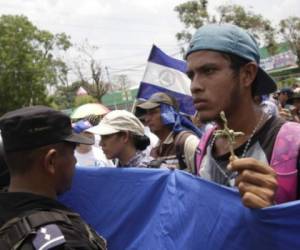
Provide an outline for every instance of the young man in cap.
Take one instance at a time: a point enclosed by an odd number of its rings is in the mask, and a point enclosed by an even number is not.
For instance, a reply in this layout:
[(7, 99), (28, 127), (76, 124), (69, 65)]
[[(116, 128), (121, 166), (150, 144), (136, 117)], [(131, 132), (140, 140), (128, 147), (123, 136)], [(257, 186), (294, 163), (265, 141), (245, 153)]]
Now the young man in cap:
[[(228, 127), (235, 131), (244, 133), (244, 135), (237, 137), (234, 146), (234, 152), (237, 157), (230, 158), (227, 138), (205, 134), (202, 138), (195, 156), (196, 162), (195, 173), (206, 179), (228, 186), (236, 185), (240, 193), (242, 201), (246, 207), (259, 208), (266, 207), (276, 203), (296, 199), (297, 181), (297, 161), (293, 158), (295, 165), (285, 166), (281, 164), (285, 173), (290, 166), (294, 172), (287, 173), (286, 177), (290, 178), (289, 184), (294, 183), (290, 189), (286, 189), (286, 184), (282, 184), (280, 174), (275, 165), (270, 166), (274, 146), (277, 135), (284, 122), (281, 118), (267, 115), (253, 100), (254, 95), (264, 95), (276, 91), (276, 83), (259, 66), (260, 54), (254, 38), (244, 30), (236, 26), (228, 24), (211, 24), (199, 28), (192, 39), (186, 55), (188, 66), (187, 74), (191, 80), (191, 90), (195, 106), (198, 111), (203, 122), (215, 122), (219, 128), (223, 128), (224, 124), (220, 117), (220, 112), (224, 110), (228, 123)], [(295, 133), (289, 137), (290, 144), (299, 143), (299, 134)], [(282, 156), (274, 154), (277, 158)]]
[(280, 109), (287, 108), (289, 107), (288, 103), (287, 103), (290, 98), (291, 98), (293, 94), (293, 90), (290, 88), (283, 88), (279, 90), (278, 95), (278, 105)]
[(44, 106), (31, 106), (7, 113), (0, 118), (0, 126), (5, 152), (5, 156), (10, 174), (10, 183), (7, 192), (0, 193), (0, 243), (1, 249), (96, 249), (106, 249), (105, 240), (96, 234), (81, 218), (56, 200), (57, 195), (70, 189), (76, 161), (74, 157), (74, 150), (77, 143), (93, 144), (93, 140), (73, 133), (69, 117), (60, 112)]
[[(99, 145), (93, 144), (95, 145), (78, 144), (74, 152), (74, 155), (76, 159), (77, 163), (78, 166), (83, 167), (90, 167), (94, 166), (105, 167), (112, 167), (114, 166), (112, 161), (108, 160), (104, 154), (102, 149)], [(91, 123), (89, 121), (85, 120), (81, 120), (77, 122), (72, 124), (73, 130), (76, 133), (92, 139), (93, 140), (95, 140), (95, 135), (87, 131), (88, 129), (92, 127)]]
[(293, 96), (293, 90), (290, 88), (283, 88), (278, 91), (278, 97), (277, 95), (278, 102), (277, 104), (279, 112), (279, 115), (286, 120), (293, 120), (292, 113), (291, 115), (292, 106), (289, 102), (291, 97)]
[(293, 109), (291, 111), (292, 118), (294, 122), (296, 122), (300, 123), (300, 92), (294, 92), (292, 96), (289, 100), (293, 106)]
[(199, 142), (200, 132), (189, 120), (178, 113), (178, 105), (175, 99), (165, 93), (157, 92), (151, 96), (148, 100), (137, 105), (137, 113), (142, 114), (146, 124), (150, 129), (159, 139), (158, 145), (152, 149), (150, 154), (155, 160), (149, 163), (149, 167), (163, 167), (183, 169), (190, 171), (194, 166), (194, 152)]

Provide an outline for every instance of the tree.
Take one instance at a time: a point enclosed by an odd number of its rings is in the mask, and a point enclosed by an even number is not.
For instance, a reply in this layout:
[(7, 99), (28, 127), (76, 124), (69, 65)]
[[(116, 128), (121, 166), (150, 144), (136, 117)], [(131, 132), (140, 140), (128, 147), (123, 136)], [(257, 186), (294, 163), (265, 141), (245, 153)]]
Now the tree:
[(0, 17), (0, 69), (0, 115), (8, 111), (25, 106), (39, 104), (48, 104), (49, 100), (47, 96), (47, 86), (59, 84), (60, 80), (66, 78), (67, 68), (64, 62), (55, 56), (54, 51), (66, 51), (71, 45), (69, 38), (66, 34), (53, 34), (44, 30), (40, 30), (35, 26), (24, 16), (4, 15)]
[(75, 104), (76, 93), (77, 91), (81, 86), (85, 88), (85, 85), (89, 84), (87, 83), (82, 83), (81, 81), (77, 81), (70, 84), (57, 86), (56, 90), (52, 97), (53, 102), (58, 109), (68, 109), (73, 108), (74, 102)]
[(290, 46), (293, 51), (297, 56), (298, 57), (298, 61), (297, 61), (299, 68), (300, 66), (300, 18), (298, 17), (290, 17), (286, 19), (280, 21), (280, 32), (283, 36), (284, 40), (288, 42)]
[(262, 43), (268, 47), (271, 53), (276, 50), (275, 34), (275, 30), (272, 26), (270, 21), (264, 18), (260, 15), (254, 13), (248, 10), (246, 11), (242, 6), (238, 5), (221, 5), (217, 7), (217, 15), (213, 15), (209, 13), (207, 9), (208, 5), (208, 0), (192, 0), (185, 3), (183, 3), (175, 7), (175, 11), (179, 13), (178, 14), (180, 21), (184, 24), (185, 28), (184, 30), (176, 34), (177, 40), (186, 43), (190, 41), (195, 29), (197, 29), (202, 26), (209, 23), (231, 23), (239, 26), (251, 31), (256, 38)]
[(91, 103), (97, 103), (97, 100), (93, 97), (89, 95), (85, 95), (83, 96), (76, 96), (74, 100), (74, 104), (73, 107), (75, 108), (80, 106), (84, 104)]
[(180, 20), (184, 25), (186, 29), (176, 34), (176, 36), (177, 40), (182, 41), (185, 43), (187, 43), (191, 40), (192, 36), (192, 30), (197, 29), (207, 23), (214, 22), (214, 17), (213, 16), (211, 21), (207, 11), (207, 7), (208, 1), (206, 0), (201, 0), (197, 1), (189, 1), (185, 3), (180, 4), (173, 9), (177, 12), (178, 12), (178, 16)]
[(98, 61), (94, 56), (99, 47), (90, 45), (87, 41), (85, 43), (77, 47), (80, 53), (79, 60), (75, 60), (74, 67), (75, 73), (79, 79), (83, 83), (90, 83), (90, 86), (86, 86), (89, 94), (95, 98), (100, 102), (103, 95), (107, 93), (109, 85), (103, 81), (103, 74), (104, 72), (102, 68), (99, 59)]
[(117, 75), (114, 75), (113, 78), (113, 91), (122, 91), (130, 89), (132, 83), (126, 74), (121, 74)]
[(115, 76), (114, 79), (115, 90), (117, 90), (121, 91), (121, 93), (123, 101), (125, 101), (126, 110), (129, 110), (128, 102), (129, 102), (134, 98), (131, 96), (130, 85), (131, 87), (131, 82), (128, 77), (128, 76), (124, 74), (120, 74)]

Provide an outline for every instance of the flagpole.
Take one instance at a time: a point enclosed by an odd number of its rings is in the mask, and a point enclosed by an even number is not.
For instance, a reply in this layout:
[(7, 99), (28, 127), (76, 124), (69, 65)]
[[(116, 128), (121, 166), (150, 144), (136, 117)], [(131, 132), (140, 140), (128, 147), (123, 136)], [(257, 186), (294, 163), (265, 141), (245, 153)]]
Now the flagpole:
[[(134, 101), (131, 111), (133, 113), (134, 113), (137, 103), (137, 94)], [(147, 72), (145, 71), (147, 71), (148, 61), (145, 67), (144, 73), (142, 79), (143, 80), (144, 79)], [(152, 49), (154, 45), (153, 43), (152, 47)], [(140, 83), (141, 85), (141, 80)], [(139, 87), (138, 90), (140, 87), (139, 85)]]
[[(105, 69), (106, 71), (107, 77), (109, 84), (113, 85), (111, 81), (110, 76), (108, 69), (107, 65), (106, 67), (105, 65)], [(113, 99), (113, 103), (115, 111), (117, 108), (117, 106), (115, 100), (115, 95), (114, 94), (116, 93), (112, 93), (111, 95)]]
[(131, 113), (134, 113), (137, 103), (137, 99), (136, 97), (132, 106)]

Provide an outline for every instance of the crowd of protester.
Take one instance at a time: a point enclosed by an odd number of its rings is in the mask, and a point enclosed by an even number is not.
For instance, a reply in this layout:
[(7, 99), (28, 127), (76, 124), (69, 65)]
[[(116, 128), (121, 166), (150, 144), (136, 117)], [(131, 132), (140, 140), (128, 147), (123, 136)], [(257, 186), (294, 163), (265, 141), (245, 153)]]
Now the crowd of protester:
[[(8, 192), (0, 193), (0, 227), (5, 225), (0, 234), (8, 230), (13, 218), (23, 216), (18, 205), (25, 209), (24, 204), (31, 203), (30, 210), (44, 210), (48, 205), (54, 207), (56, 211), (47, 214), (46, 218), (55, 218), (59, 226), (46, 228), (62, 235), (69, 235), (64, 242), (57, 243), (75, 245), (84, 242), (85, 249), (105, 249), (106, 241), (91, 230), (79, 217), (55, 201), (57, 195), (70, 188), (75, 163), (79, 167), (110, 167), (123, 168), (132, 167), (174, 169), (184, 170), (210, 181), (229, 187), (234, 187), (240, 192), (242, 204), (251, 208), (262, 208), (278, 203), (288, 202), (299, 198), (298, 169), (300, 106), (300, 88), (283, 88), (277, 91), (275, 82), (259, 65), (259, 51), (254, 38), (244, 30), (234, 25), (214, 25), (202, 26), (194, 35), (186, 54), (187, 74), (191, 81), (191, 91), (197, 113), (192, 117), (180, 113), (176, 100), (172, 95), (161, 92), (154, 93), (148, 100), (139, 100), (134, 113), (123, 110), (110, 111), (103, 117), (87, 117), (72, 124), (70, 118), (58, 111), (43, 106), (35, 106), (10, 112), (1, 117), (0, 122), (6, 160), (11, 176)], [(49, 244), (36, 238), (43, 233), (40, 228), (41, 224), (37, 224), (34, 237), (18, 239), (18, 244), (23, 244), (27, 246)], [(81, 238), (77, 238), (69, 225), (75, 225)], [(152, 138), (156, 136), (156, 144), (150, 143), (149, 130)], [(64, 217), (70, 224), (59, 224)], [(13, 238), (4, 244), (12, 247)], [(220, 116), (221, 110), (225, 112), (226, 117)], [(289, 148), (281, 145), (297, 145)], [(242, 132), (235, 138), (236, 132)], [(20, 206), (19, 200), (25, 201)]]
[[(89, 121), (94, 116), (89, 116), (73, 123), (73, 128), (74, 132), (85, 136), (91, 138), (95, 141), (94, 145), (77, 145), (75, 152), (75, 156), (77, 160), (77, 166), (118, 167), (133, 167), (166, 168), (176, 168), (190, 172), (194, 167), (194, 163), (193, 156), (200, 139), (205, 130), (214, 126), (213, 122), (203, 124), (197, 112), (193, 117), (182, 115), (177, 109), (177, 101), (169, 94), (158, 92), (146, 101), (140, 101), (136, 107), (134, 114), (124, 110), (116, 110), (112, 111), (106, 116), (97, 118), (97, 122), (94, 127)], [(285, 87), (275, 92), (268, 95), (255, 96), (254, 100), (262, 109), (267, 115), (280, 117), (287, 121), (300, 122), (300, 89), (296, 84), (293, 88)], [(115, 145), (120, 145), (120, 140), (116, 141), (111, 139), (107, 139), (108, 135), (118, 134), (124, 132), (138, 133), (139, 130), (145, 133), (139, 132), (139, 135), (148, 138), (140, 143), (144, 146), (135, 149), (142, 155), (143, 161), (143, 165), (135, 164), (131, 161), (119, 162), (119, 156), (107, 150), (103, 152), (102, 148), (112, 147), (116, 150)], [(149, 139), (154, 137), (154, 141), (151, 146), (147, 143)], [(107, 134), (106, 127), (111, 125), (111, 131)], [(128, 152), (121, 149), (120, 152)]]

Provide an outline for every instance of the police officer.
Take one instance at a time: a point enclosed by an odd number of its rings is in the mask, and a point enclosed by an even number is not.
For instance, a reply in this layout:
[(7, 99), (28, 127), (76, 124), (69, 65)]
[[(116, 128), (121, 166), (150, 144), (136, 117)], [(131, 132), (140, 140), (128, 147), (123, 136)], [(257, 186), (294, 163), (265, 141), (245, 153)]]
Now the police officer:
[(8, 170), (7, 165), (4, 158), (4, 151), (2, 138), (0, 133), (0, 191), (2, 190), (6, 190), (6, 189), (9, 184), (9, 174)]
[(69, 117), (60, 112), (44, 106), (31, 106), (7, 113), (0, 118), (0, 126), (5, 152), (6, 160), (10, 174), (10, 183), (7, 192), (0, 193), (0, 250), (13, 249), (106, 249), (106, 241), (94, 231), (75, 213), (56, 200), (57, 195), (62, 193), (70, 188), (75, 165), (74, 151), (76, 144), (93, 144), (93, 140), (73, 133)]

